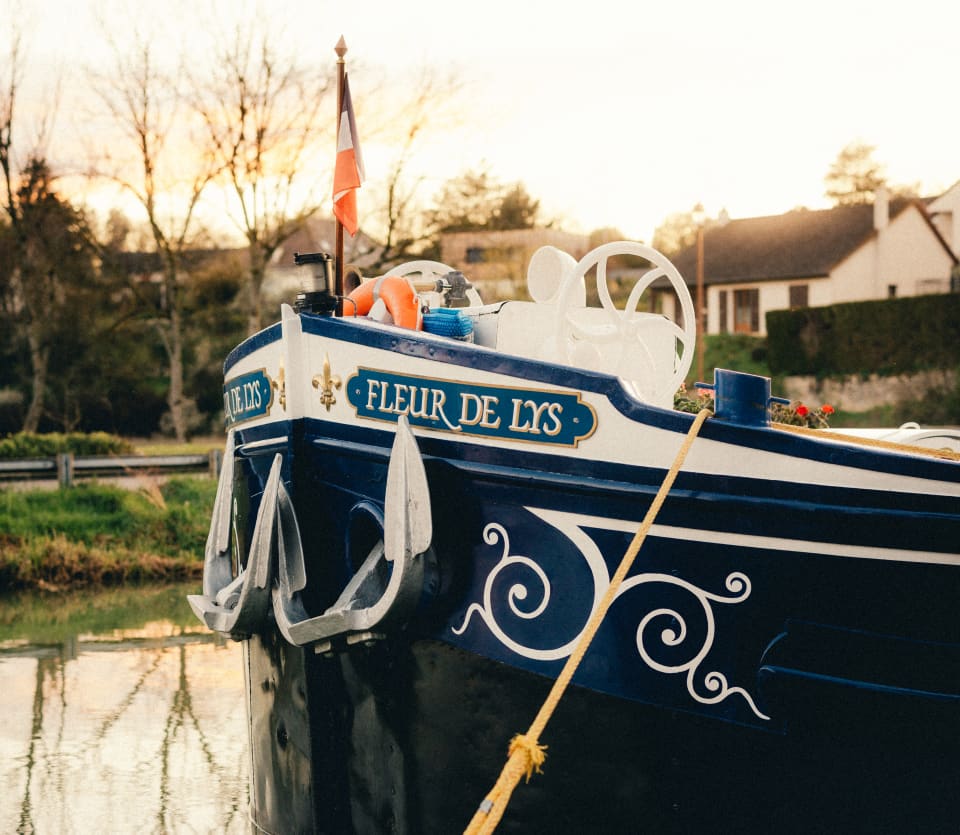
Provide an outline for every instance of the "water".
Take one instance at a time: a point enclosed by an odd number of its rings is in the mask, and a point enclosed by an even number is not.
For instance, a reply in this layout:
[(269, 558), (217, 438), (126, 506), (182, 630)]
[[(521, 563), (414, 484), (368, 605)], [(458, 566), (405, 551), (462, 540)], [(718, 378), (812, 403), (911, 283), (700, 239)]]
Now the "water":
[(111, 591), (92, 594), (0, 597), (0, 833), (248, 833), (247, 815), (249, 762), (240, 645), (217, 638), (196, 622), (183, 598), (194, 586)]

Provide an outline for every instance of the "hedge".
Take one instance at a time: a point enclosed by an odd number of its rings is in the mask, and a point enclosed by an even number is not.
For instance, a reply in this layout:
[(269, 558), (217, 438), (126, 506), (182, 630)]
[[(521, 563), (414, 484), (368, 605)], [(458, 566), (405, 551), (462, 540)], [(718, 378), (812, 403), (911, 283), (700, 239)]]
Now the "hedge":
[(0, 459), (13, 459), (43, 457), (52, 457), (60, 453), (72, 453), (76, 455), (107, 455), (126, 454), (133, 451), (132, 445), (125, 440), (104, 432), (82, 433), (46, 433), (40, 434), (19, 432), (0, 439)]
[(773, 374), (830, 376), (834, 375), (875, 373), (887, 375), (932, 369), (953, 368), (960, 365), (960, 294), (953, 293), (831, 305), (831, 306), (769, 312), (766, 317), (768, 334), (768, 363)]

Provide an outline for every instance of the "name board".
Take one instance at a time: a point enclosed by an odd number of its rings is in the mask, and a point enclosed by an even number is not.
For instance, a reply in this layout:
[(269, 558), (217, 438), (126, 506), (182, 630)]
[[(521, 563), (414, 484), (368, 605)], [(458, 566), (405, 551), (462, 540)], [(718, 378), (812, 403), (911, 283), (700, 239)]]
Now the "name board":
[(224, 407), (225, 423), (228, 428), (238, 423), (260, 417), (268, 414), (272, 405), (273, 388), (270, 379), (263, 368), (229, 380), (224, 386)]
[(396, 422), (400, 415), (405, 415), (411, 425), (471, 436), (490, 437), (516, 441), (574, 447), (594, 432), (597, 421), (593, 408), (580, 400), (579, 394), (537, 389), (501, 387), (403, 375), (375, 369), (360, 369), (347, 383), (347, 397), (359, 417)]

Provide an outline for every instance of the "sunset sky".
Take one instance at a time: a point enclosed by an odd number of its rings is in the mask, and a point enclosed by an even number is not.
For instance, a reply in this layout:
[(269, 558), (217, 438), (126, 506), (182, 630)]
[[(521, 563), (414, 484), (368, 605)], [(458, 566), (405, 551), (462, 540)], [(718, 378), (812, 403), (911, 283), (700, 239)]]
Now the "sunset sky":
[[(471, 4), (449, 0), (277, 2), (263, 6), (287, 35), (284, 41), (314, 62), (335, 62), (333, 47), (341, 33), (347, 39), (352, 91), (363, 142), (365, 101), (373, 99), (367, 86), (385, 74), (397, 78), (421, 64), (455, 71), (463, 84), (456, 125), (435, 129), (415, 161), (423, 200), (447, 178), (484, 164), (501, 181), (522, 181), (550, 218), (579, 231), (614, 225), (628, 237), (647, 240), (664, 217), (702, 202), (710, 216), (725, 208), (734, 217), (781, 213), (798, 206), (825, 207), (823, 177), (843, 146), (856, 139), (870, 144), (892, 183), (919, 183), (924, 194), (937, 194), (960, 178), (960, 67), (956, 61), (960, 6), (955, 0), (915, 0), (907, 4), (879, 4), (872, 0), (814, 0), (800, 5), (753, 0), (671, 2), (494, 0)], [(59, 119), (71, 131), (83, 131), (71, 108), (84, 94), (77, 69), (105, 61), (95, 21), (97, 9), (108, 23), (126, 19), (124, 9), (135, 9), (137, 22), (164, 44), (190, 43), (204, 2), (137, 3), (19, 0), (27, 20), (29, 95), (43, 95), (37, 76), (61, 68), (67, 79)], [(390, 149), (375, 141), (365, 148), (368, 181), (385, 178)], [(223, 2), (214, 20), (226, 29), (256, 9), (256, 3)], [(0, 0), (4, 14), (17, 3)]]

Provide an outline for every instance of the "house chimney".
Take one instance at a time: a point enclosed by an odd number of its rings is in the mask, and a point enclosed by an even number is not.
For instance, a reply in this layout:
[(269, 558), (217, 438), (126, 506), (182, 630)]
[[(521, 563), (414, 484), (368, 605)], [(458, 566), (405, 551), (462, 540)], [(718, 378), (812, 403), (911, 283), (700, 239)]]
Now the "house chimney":
[(875, 191), (874, 200), (874, 228), (878, 232), (886, 228), (889, 222), (889, 194), (885, 186), (881, 186)]

